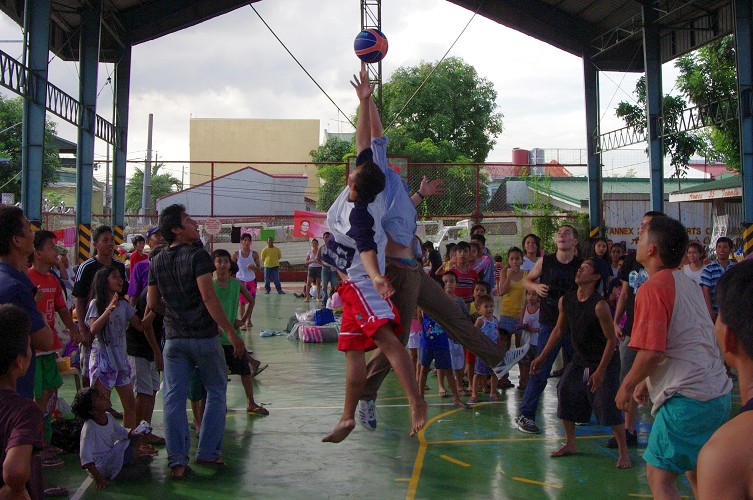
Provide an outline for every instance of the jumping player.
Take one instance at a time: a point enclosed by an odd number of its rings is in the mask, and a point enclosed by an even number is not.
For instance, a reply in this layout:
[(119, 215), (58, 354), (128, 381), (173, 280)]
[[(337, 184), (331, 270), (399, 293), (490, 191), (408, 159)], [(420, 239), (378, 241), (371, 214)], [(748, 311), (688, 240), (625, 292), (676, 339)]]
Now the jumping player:
[(378, 347), (386, 356), (407, 393), (412, 413), (411, 436), (425, 426), (427, 406), (419, 392), (410, 358), (396, 334), (402, 333), (399, 316), (395, 307), (389, 299), (395, 291), (384, 275), (385, 263), (384, 258), (387, 239), (381, 221), (385, 211), (384, 197), (385, 175), (374, 161), (370, 143), (370, 112), (372, 88), (369, 82), (367, 70), (362, 63), (360, 75), (351, 82), (360, 100), (360, 107), (356, 132), (357, 159), (355, 168), (348, 178), (348, 185), (339, 196), (328, 212), (328, 222), (332, 235), (321, 255), (325, 261), (335, 266), (345, 280), (338, 291), (344, 303), (341, 330), (338, 340), (338, 349), (345, 352), (347, 365), (345, 404), (341, 418), (332, 431), (321, 440), (327, 442), (339, 442), (346, 438), (355, 426), (355, 411), (366, 380), (366, 367), (364, 352)]

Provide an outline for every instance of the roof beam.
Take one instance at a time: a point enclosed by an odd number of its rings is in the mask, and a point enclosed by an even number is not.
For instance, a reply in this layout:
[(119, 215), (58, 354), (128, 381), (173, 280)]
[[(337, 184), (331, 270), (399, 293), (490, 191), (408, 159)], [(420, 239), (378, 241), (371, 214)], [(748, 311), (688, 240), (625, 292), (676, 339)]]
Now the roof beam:
[(217, 0), (198, 2), (194, 0), (163, 0), (138, 6), (121, 12), (119, 18), (130, 34), (132, 44), (142, 43), (196, 25), (213, 18), (222, 15), (259, 0)]
[(505, 0), (486, 1), (482, 0), (447, 0), (450, 2), (482, 15), (494, 21), (540, 40), (581, 58), (588, 45), (587, 35), (593, 32), (594, 28), (583, 20), (571, 16), (564, 12), (538, 0), (527, 0), (523, 1)]

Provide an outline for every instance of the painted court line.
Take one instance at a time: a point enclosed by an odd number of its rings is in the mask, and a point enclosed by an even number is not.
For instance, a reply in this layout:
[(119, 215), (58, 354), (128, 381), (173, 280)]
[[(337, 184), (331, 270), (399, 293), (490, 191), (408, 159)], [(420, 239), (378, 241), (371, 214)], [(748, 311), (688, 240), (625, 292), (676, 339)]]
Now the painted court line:
[[(638, 494), (633, 493), (626, 495), (630, 497), (649, 498), (653, 498), (653, 495), (649, 494)], [(688, 496), (683, 496), (679, 497), (684, 499), (687, 498), (691, 498)]]
[(547, 483), (537, 481), (519, 477), (513, 477), (512, 479), (516, 481), (547, 487), (559, 489), (560, 489), (564, 487), (562, 485), (558, 485)]
[(70, 498), (70, 500), (80, 500), (80, 499), (88, 488), (94, 482), (93, 477), (87, 476), (81, 485), (76, 491)]
[(465, 467), (471, 467), (471, 464), (466, 463), (451, 457), (447, 455), (440, 455), (440, 458), (460, 466)]
[[(488, 443), (514, 442), (535, 441), (561, 441), (564, 436), (551, 436), (549, 437), (545, 437), (505, 438), (473, 439), (437, 441), (427, 441), (427, 445), (448, 444)], [(576, 436), (577, 440), (586, 439), (602, 439), (611, 437), (613, 435), (593, 435), (591, 436)]]

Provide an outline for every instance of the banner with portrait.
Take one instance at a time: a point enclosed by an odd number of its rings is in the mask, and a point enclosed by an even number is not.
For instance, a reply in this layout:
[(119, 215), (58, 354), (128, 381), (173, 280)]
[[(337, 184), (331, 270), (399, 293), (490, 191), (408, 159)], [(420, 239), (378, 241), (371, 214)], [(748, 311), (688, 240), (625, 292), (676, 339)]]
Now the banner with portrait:
[(294, 223), (293, 236), (303, 238), (307, 238), (322, 237), (323, 233), (329, 230), (326, 219), (327, 213), (318, 212), (294, 210)]

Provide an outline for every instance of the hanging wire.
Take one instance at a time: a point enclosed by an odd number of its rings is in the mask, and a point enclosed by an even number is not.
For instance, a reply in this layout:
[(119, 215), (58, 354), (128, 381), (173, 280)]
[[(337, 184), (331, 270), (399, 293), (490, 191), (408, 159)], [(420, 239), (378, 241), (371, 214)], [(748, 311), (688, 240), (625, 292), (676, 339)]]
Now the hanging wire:
[(388, 126), (384, 130), (385, 134), (395, 123), (401, 114), (430, 78), (443, 62), (472, 22), (484, 4), (484, 1), (482, 0), (477, 8), (469, 20), (456, 38), (439, 61), (437, 63), (431, 71), (406, 102), (394, 117)]
[(353, 122), (342, 110), (337, 104), (306, 69), (302, 64), (288, 48), (264, 19), (251, 3), (247, 4), (254, 12), (271, 33), (299, 66), (311, 80), (324, 94), (350, 124), (355, 128), (355, 124)]

